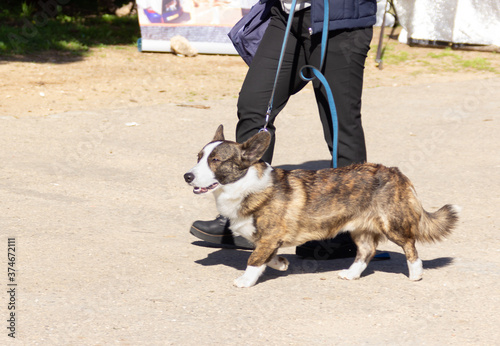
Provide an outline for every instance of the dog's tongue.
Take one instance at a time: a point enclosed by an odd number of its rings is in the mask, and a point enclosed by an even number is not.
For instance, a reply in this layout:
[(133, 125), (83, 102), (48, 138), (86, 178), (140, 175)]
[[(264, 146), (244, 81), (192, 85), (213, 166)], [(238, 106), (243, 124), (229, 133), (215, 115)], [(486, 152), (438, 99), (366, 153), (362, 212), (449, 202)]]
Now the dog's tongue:
[(207, 192), (215, 188), (219, 185), (218, 183), (214, 183), (207, 187), (194, 187), (193, 192), (196, 194), (202, 194)]
[(197, 194), (202, 194), (208, 192), (208, 188), (205, 188), (195, 187), (193, 190), (194, 193)]

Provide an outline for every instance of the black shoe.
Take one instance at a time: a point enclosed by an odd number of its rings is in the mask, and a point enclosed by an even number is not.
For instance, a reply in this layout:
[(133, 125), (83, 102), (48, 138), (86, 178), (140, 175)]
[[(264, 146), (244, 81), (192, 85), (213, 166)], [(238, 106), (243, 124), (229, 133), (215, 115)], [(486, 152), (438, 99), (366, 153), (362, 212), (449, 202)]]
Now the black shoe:
[[(323, 241), (314, 241), (308, 242), (296, 248), (296, 254), (301, 257), (306, 258), (313, 258), (317, 260), (325, 260), (355, 257), (357, 252), (357, 248), (349, 233), (341, 233), (335, 237), (335, 238)], [(390, 260), (390, 254), (387, 252), (379, 252), (373, 257), (372, 261), (377, 261)]]
[(218, 215), (215, 220), (207, 221), (196, 221), (191, 225), (190, 233), (196, 237), (210, 243), (231, 246), (235, 248), (250, 249), (254, 249), (254, 245), (244, 237), (238, 236), (234, 237), (229, 227), (229, 220), (221, 215)]
[(296, 248), (296, 255), (305, 258), (313, 258), (317, 260), (326, 260), (343, 258), (356, 257), (357, 247), (348, 233), (342, 233), (334, 237), (336, 238), (320, 241), (311, 241), (297, 247)]

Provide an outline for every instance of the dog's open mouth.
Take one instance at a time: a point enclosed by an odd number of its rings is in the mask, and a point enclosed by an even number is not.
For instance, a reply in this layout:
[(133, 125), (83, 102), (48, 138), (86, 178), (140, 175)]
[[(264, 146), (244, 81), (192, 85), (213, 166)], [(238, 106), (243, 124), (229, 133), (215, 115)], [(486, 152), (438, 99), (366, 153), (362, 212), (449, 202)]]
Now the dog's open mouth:
[(196, 194), (202, 194), (214, 189), (218, 186), (219, 186), (219, 183), (216, 182), (207, 187), (194, 187), (193, 192)]

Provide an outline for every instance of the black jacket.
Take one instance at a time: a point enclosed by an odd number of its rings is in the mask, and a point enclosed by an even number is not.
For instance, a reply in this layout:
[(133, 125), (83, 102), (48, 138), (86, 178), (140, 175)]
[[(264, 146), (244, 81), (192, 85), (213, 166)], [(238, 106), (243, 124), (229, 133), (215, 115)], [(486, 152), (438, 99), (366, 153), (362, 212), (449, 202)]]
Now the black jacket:
[[(374, 25), (376, 21), (377, 4), (376, 0), (329, 0), (329, 30), (346, 29), (370, 27)], [(323, 26), (324, 10), (324, 0), (311, 0), (311, 14), (312, 32), (315, 33), (322, 32)], [(261, 3), (270, 2), (276, 2), (280, 0), (261, 0)]]

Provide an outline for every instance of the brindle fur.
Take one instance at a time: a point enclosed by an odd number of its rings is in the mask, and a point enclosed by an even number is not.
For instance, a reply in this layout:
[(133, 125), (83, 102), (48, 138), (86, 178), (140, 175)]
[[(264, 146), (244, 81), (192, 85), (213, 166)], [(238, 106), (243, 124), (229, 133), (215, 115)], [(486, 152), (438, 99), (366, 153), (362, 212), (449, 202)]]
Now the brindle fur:
[[(337, 169), (325, 169), (317, 171), (301, 170), (286, 171), (281, 169), (273, 169), (273, 184), (264, 191), (247, 196), (243, 201), (239, 213), (243, 216), (253, 215), (256, 231), (252, 240), (257, 246), (249, 261), (248, 265), (259, 266), (275, 251), (277, 245), (284, 246), (296, 246), (311, 240), (334, 238), (340, 231), (349, 231), (358, 248), (357, 260), (369, 261), (374, 255), (378, 242), (385, 237), (403, 248), (409, 261), (413, 262), (418, 258), (415, 241), (436, 241), (449, 234), (457, 219), (450, 205), (446, 205), (434, 214), (427, 213), (416, 198), (412, 184), (397, 168), (389, 168), (382, 165), (366, 163)], [(427, 225), (422, 231), (420, 225)]]
[[(332, 238), (340, 232), (349, 231), (358, 249), (355, 262), (368, 263), (374, 255), (379, 241), (387, 238), (402, 247), (409, 263), (415, 263), (418, 259), (415, 241), (430, 242), (440, 240), (451, 232), (458, 219), (456, 208), (451, 205), (446, 205), (434, 213), (429, 213), (424, 210), (409, 179), (396, 168), (370, 163), (364, 163), (336, 169), (307, 170), (300, 169), (288, 171), (275, 168), (270, 172), (272, 181), (267, 187), (260, 191), (244, 196), (237, 211), (238, 218), (252, 217), (255, 231), (249, 239), (255, 243), (255, 248), (248, 261), (248, 266), (259, 267), (270, 262), (276, 255), (278, 248), (282, 246), (297, 246), (308, 241)], [(211, 155), (215, 160), (209, 160), (209, 165), (221, 185), (229, 184), (242, 178), (251, 166), (255, 167), (261, 178), (268, 165), (258, 161), (269, 144), (269, 135), (265, 132), (259, 133), (243, 144), (239, 144), (225, 140), (220, 126), (213, 141), (224, 141)], [(276, 257), (277, 261), (287, 261), (282, 258)]]

